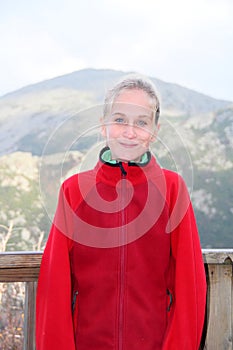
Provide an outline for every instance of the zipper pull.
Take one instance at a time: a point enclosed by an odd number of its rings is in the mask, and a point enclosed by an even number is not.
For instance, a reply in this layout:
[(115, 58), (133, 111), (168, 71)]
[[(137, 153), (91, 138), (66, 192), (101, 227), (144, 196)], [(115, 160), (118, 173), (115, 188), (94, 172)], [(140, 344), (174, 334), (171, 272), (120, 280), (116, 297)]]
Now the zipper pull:
[(127, 173), (123, 166), (122, 162), (119, 162), (119, 166), (121, 170), (123, 176), (126, 176), (127, 174)]

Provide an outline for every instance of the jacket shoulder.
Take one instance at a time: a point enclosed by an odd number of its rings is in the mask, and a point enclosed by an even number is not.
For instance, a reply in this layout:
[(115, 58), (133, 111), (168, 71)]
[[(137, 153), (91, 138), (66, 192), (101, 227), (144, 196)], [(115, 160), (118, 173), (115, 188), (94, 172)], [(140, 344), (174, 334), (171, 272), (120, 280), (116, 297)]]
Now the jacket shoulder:
[(93, 183), (93, 179), (95, 179), (95, 177), (93, 173), (93, 169), (88, 171), (84, 172), (73, 175), (65, 180), (64, 181), (61, 186), (60, 191), (60, 197), (65, 197), (68, 202), (71, 206), (72, 208), (76, 208), (80, 202), (85, 196), (90, 189), (90, 184)]
[(184, 180), (182, 176), (178, 173), (174, 171), (168, 169), (162, 168), (162, 171), (165, 179), (168, 186), (179, 186), (180, 183), (184, 183)]
[(94, 175), (94, 170), (88, 170), (88, 171), (77, 173), (73, 175), (68, 178), (63, 182), (61, 187), (66, 190), (73, 190), (77, 189), (77, 185), (78, 187), (81, 182), (81, 184), (89, 181), (91, 177), (92, 179)]

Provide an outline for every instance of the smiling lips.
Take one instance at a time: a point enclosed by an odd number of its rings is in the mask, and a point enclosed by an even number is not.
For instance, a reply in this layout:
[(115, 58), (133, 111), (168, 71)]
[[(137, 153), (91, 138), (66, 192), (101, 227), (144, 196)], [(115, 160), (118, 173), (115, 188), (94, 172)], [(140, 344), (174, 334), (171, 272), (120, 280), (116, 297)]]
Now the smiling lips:
[(139, 145), (135, 143), (131, 143), (119, 142), (120, 145), (127, 148), (133, 148), (137, 146)]

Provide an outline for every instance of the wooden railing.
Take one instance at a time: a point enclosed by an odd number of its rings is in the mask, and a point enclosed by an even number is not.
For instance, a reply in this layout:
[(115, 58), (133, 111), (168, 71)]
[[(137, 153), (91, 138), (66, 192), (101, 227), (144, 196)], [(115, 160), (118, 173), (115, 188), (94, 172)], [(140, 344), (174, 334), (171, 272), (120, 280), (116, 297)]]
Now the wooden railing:
[(37, 281), (39, 273), (41, 260), (42, 256), (42, 252), (6, 252), (4, 253), (0, 253), (0, 282), (25, 282), (25, 289), (24, 318), (24, 343), (23, 350), (35, 350), (35, 301)]
[(203, 256), (205, 264), (206, 274), (208, 286), (207, 304), (205, 328), (203, 335), (203, 349), (214, 350), (233, 350), (233, 249), (225, 250), (216, 250), (203, 250)]
[[(201, 349), (216, 350), (231, 350), (233, 342), (233, 253), (233, 249), (223, 250), (207, 250), (203, 249), (203, 256), (205, 265), (208, 288), (206, 318)], [(9, 252), (0, 254), (0, 282), (15, 282), (20, 281), (26, 283), (25, 302), (24, 333), (24, 350), (35, 350), (35, 345), (34, 340), (35, 336), (34, 332), (35, 324), (35, 301), (36, 287), (42, 254), (41, 252)]]

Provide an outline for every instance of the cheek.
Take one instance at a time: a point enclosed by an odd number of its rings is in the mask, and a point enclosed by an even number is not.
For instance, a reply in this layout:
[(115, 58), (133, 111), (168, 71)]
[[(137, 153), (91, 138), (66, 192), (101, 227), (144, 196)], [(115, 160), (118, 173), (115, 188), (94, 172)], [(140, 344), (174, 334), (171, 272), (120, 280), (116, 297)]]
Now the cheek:
[(112, 126), (107, 127), (106, 130), (106, 134), (108, 138), (115, 138), (120, 135), (121, 131), (121, 129), (117, 126), (112, 125)]
[(138, 138), (145, 142), (146, 143), (150, 143), (153, 137), (152, 133), (148, 132), (150, 131), (140, 130), (138, 134)]

